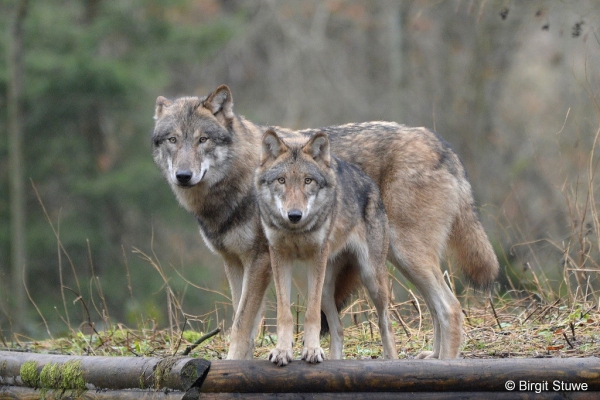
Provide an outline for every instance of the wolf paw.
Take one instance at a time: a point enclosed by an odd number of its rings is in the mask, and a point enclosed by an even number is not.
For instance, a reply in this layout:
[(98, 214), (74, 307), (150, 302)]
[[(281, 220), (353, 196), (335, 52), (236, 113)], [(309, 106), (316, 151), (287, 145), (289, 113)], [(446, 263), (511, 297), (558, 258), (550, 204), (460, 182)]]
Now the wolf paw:
[(421, 352), (414, 358), (419, 359), (436, 359), (439, 357), (433, 354), (435, 353), (431, 351), (424, 351), (422, 352)]
[(322, 362), (325, 358), (323, 349), (320, 347), (315, 347), (311, 348), (306, 346), (303, 350), (302, 355), (302, 360), (305, 360), (306, 362), (313, 363), (318, 363)]
[(291, 350), (279, 349), (276, 348), (270, 351), (269, 360), (275, 364), (280, 367), (285, 366), (292, 361), (292, 354)]

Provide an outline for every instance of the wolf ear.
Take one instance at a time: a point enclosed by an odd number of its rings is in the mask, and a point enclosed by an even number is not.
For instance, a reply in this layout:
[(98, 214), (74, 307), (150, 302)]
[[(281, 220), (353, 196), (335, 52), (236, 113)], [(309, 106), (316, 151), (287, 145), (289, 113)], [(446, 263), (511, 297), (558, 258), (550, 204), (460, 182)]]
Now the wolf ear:
[(260, 162), (261, 167), (269, 160), (273, 160), (277, 158), (282, 154), (287, 151), (287, 147), (274, 130), (270, 129), (265, 132), (262, 141), (262, 146)]
[(229, 120), (234, 118), (233, 108), (233, 104), (232, 95), (230, 90), (227, 85), (221, 85), (212, 93), (208, 97), (204, 102), (203, 105), (213, 113), (214, 116), (221, 112), (225, 118)]
[(312, 136), (308, 143), (302, 149), (304, 153), (309, 155), (317, 162), (323, 162), (328, 168), (330, 165), (330, 146), (328, 138), (326, 134), (322, 132), (319, 132)]
[(163, 112), (163, 108), (168, 107), (173, 103), (169, 100), (162, 96), (159, 96), (156, 101), (156, 105), (154, 119), (157, 120), (162, 117)]

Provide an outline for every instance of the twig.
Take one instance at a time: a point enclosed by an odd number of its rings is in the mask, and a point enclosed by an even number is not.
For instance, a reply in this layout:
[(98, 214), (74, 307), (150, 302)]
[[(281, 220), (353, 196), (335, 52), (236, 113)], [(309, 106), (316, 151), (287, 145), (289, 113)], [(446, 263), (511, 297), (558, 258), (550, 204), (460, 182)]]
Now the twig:
[(190, 345), (183, 351), (182, 355), (187, 355), (194, 349), (203, 342), (212, 337), (218, 334), (222, 330), (219, 328), (217, 328), (212, 331), (204, 335), (197, 340), (191, 345)]
[[(298, 307), (299, 301), (299, 294), (297, 294), (297, 301), (295, 305), (296, 317), (296, 327), (295, 325), (296, 336), (300, 335), (299, 334), (299, 319), (300, 311)], [(280, 312), (280, 310), (276, 310), (279, 312)]]
[(396, 317), (399, 323), (400, 323), (406, 334), (410, 339), (411, 335), (411, 334), (408, 330), (404, 322), (396, 308), (392, 308), (392, 310)]
[(536, 307), (533, 312), (532, 312), (523, 320), (522, 324), (523, 324), (529, 320), (538, 310), (540, 307), (539, 303), (538, 305), (537, 303)]
[(185, 317), (183, 328), (182, 327), (181, 333), (174, 351), (172, 355), (176, 355), (177, 352), (181, 344), (181, 343), (187, 322), (188, 322), (187, 317)]
[(490, 305), (492, 309), (495, 319), (500, 330), (501, 331), (503, 331), (503, 329), (500, 322), (494, 306), (493, 304), (493, 300), (490, 296), (489, 302), (490, 300)]
[(54, 338), (50, 332), (50, 330), (47, 322), (36, 303), (35, 302), (32, 297), (27, 286), (26, 277), (26, 267), (27, 266), (23, 265), (22, 278), (23, 285), (27, 295), (30, 301), (33, 305), (37, 311), (44, 324), (49, 337), (53, 340), (54, 340)]
[(572, 350), (574, 348), (573, 344), (570, 341), (567, 336), (565, 332), (563, 330), (563, 336), (566, 341)]
[(558, 298), (552, 305), (547, 305), (544, 309), (542, 313), (541, 313), (533, 320), (531, 321), (534, 322), (540, 320), (545, 317), (547, 313), (554, 308), (556, 307), (556, 306), (562, 299)]
[(87, 322), (90, 328), (99, 336), (101, 336), (100, 335), (97, 330), (96, 331), (95, 325), (92, 321), (89, 309), (85, 301), (81, 295), (74, 290), (66, 286), (62, 289), (65, 289), (72, 292), (76, 297), (76, 299), (72, 302), (75, 303), (79, 301), (83, 306), (85, 310), (87, 317)]

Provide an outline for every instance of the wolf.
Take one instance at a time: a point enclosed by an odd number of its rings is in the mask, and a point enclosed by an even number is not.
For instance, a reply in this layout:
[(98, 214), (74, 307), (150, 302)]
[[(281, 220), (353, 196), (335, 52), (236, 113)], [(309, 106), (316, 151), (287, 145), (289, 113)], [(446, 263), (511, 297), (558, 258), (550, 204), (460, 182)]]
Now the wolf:
[(357, 167), (331, 155), (328, 137), (323, 132), (317, 132), (308, 139), (268, 129), (263, 137), (260, 164), (255, 175), (255, 184), (262, 225), (268, 241), (277, 298), (277, 347), (270, 352), (269, 359), (280, 367), (292, 361), (293, 319), (290, 309), (290, 296), (292, 269), (295, 262), (303, 263), (308, 273), (308, 297), (304, 325), (304, 344), (302, 359), (310, 363), (322, 362), (325, 354), (319, 344), (319, 334), (321, 330), (321, 309), (326, 316), (331, 336), (330, 359), (341, 359), (343, 347), (343, 331), (335, 298), (335, 293), (343, 292), (345, 298), (361, 280), (376, 307), (383, 346), (384, 358), (397, 358), (393, 332), (388, 321), (388, 275), (386, 259), (389, 242), (387, 216), (378, 188), (372, 180)]
[[(427, 128), (408, 127), (392, 122), (375, 121), (296, 131), (296, 135), (310, 137), (320, 130), (327, 135), (331, 152), (340, 159), (356, 165), (376, 183), (385, 207), (389, 224), (389, 245), (387, 258), (417, 289), (423, 297), (432, 316), (434, 331), (433, 351), (419, 353), (418, 358), (458, 358), (462, 337), (462, 310), (459, 302), (444, 280), (439, 261), (447, 248), (452, 251), (464, 276), (477, 288), (490, 288), (498, 273), (499, 265), (491, 244), (479, 220), (471, 188), (462, 163), (447, 143)], [(153, 139), (153, 158), (180, 202), (198, 221), (200, 233), (209, 248), (223, 258), (227, 277), (231, 288), (234, 314), (227, 359), (252, 359), (254, 341), (261, 315), (264, 295), (272, 276), (268, 242), (261, 225), (253, 174), (259, 164), (262, 137), (267, 127), (256, 124), (234, 113), (232, 93), (226, 85), (222, 85), (205, 97), (184, 97), (171, 100), (159, 96), (156, 101)], [(334, 299), (339, 307), (343, 300), (341, 296)]]

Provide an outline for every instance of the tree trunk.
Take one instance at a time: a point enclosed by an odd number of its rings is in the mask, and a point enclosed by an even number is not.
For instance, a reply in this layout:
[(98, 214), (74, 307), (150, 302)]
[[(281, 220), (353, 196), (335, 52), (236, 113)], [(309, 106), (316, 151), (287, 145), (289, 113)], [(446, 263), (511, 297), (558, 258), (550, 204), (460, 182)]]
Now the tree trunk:
[(23, 148), (23, 113), (22, 109), (23, 85), (23, 25), (27, 12), (28, 0), (18, 0), (12, 22), (9, 28), (10, 48), (8, 56), (8, 69), (9, 73), (7, 110), (8, 114), (9, 160), (10, 202), (11, 268), (12, 283), (13, 331), (21, 331), (24, 326), (25, 295), (24, 284), (26, 280), (25, 273), (26, 260), (25, 247), (25, 217), (26, 213), (24, 189)]

